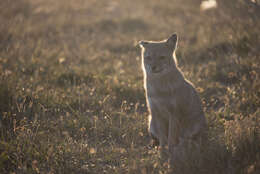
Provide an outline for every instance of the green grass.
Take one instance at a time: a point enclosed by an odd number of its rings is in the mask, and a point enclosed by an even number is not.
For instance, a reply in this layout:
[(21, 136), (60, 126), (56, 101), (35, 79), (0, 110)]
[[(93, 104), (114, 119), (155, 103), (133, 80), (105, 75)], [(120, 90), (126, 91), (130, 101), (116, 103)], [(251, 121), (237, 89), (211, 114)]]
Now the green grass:
[(246, 1), (220, 1), (218, 8), (207, 11), (200, 11), (199, 6), (200, 1), (162, 0), (133, 1), (120, 0), (116, 1), (94, 0), (65, 1), (37, 0), (9, 0), (0, 2), (0, 115), (0, 173), (107, 173), (167, 173), (167, 167), (161, 163), (157, 149), (149, 147), (150, 140), (147, 129), (147, 119), (148, 115), (142, 82), (140, 51), (137, 44), (140, 39), (159, 40), (167, 38), (170, 34), (177, 32), (180, 38), (177, 53), (178, 62), (187, 79), (194, 83), (202, 100), (209, 127), (209, 141), (202, 153), (203, 159), (199, 167), (194, 166), (197, 156), (191, 157), (185, 163), (178, 166), (179, 173), (221, 173), (257, 174), (260, 170), (260, 108), (260, 68), (259, 7)]

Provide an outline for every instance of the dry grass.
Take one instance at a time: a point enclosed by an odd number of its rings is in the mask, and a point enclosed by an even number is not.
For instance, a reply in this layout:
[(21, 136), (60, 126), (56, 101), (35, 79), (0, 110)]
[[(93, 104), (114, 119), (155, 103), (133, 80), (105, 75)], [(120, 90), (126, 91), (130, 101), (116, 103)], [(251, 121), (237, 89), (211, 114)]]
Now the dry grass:
[(0, 173), (104, 173), (167, 173), (166, 167), (160, 163), (157, 150), (148, 146), (150, 141), (147, 130), (147, 115), (140, 64), (140, 51), (136, 45), (140, 39), (161, 40), (176, 31), (180, 37), (179, 47), (177, 54), (180, 66), (186, 77), (194, 83), (200, 93), (209, 125), (209, 142), (202, 153), (203, 159), (199, 165), (193, 165), (197, 157), (192, 157), (185, 163), (178, 166), (181, 174), (190, 173), (228, 173), (255, 174), (260, 172), (260, 109), (260, 68), (259, 7), (248, 1), (228, 1), (220, 0), (218, 8), (202, 12), (199, 8), (200, 0), (164, 0), (160, 1), (116, 0), (110, 1), (80, 0), (76, 1), (68, 0), (6, 0), (0, 2), (0, 121)]

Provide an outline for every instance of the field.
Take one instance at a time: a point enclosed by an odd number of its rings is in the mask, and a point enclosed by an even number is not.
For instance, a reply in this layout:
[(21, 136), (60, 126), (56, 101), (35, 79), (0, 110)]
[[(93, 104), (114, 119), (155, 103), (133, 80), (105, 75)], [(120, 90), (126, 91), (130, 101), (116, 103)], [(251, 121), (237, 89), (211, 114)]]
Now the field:
[(42, 173), (46, 174), (125, 173), (162, 173), (167, 173), (167, 166), (160, 163), (158, 150), (149, 146), (150, 138), (147, 129), (147, 111), (143, 87), (143, 77), (141, 69), (140, 49), (137, 45), (139, 40), (163, 40), (175, 32), (180, 36), (177, 54), (178, 63), (186, 78), (194, 84), (201, 98), (209, 126), (208, 143), (203, 152), (203, 160), (198, 167), (193, 165), (196, 159), (192, 158), (180, 166), (181, 173), (206, 174), (260, 174), (260, 30), (260, 6), (248, 0), (219, 0), (217, 8), (204, 11), (200, 11), (200, 0), (148, 0), (144, 1), (134, 0), (55, 0), (1, 0), (0, 5), (0, 143), (0, 174), (19, 174)]

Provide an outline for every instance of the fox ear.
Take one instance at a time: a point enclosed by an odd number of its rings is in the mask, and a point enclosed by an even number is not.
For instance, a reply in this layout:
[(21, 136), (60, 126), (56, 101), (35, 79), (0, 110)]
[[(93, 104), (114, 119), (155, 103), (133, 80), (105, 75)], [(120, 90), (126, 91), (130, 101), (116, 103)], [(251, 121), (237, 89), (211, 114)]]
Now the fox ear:
[(166, 42), (167, 45), (172, 49), (173, 49), (173, 51), (176, 49), (178, 40), (178, 37), (176, 33), (175, 33), (169, 37)]
[(141, 48), (145, 48), (148, 44), (150, 42), (144, 41), (139, 41), (139, 45)]

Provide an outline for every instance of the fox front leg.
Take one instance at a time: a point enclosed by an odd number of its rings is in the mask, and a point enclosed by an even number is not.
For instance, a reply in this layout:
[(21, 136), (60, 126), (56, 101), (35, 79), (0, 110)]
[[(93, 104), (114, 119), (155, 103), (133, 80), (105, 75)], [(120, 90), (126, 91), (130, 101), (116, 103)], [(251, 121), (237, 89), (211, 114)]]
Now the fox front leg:
[(175, 117), (177, 116), (171, 116), (169, 119), (168, 141), (169, 155), (170, 153), (169, 160), (170, 166), (172, 166), (177, 156), (176, 157), (176, 152), (175, 152), (180, 143), (180, 130), (181, 132), (180, 121)]

